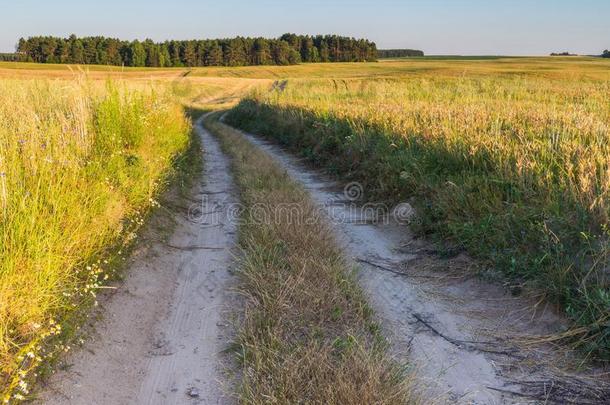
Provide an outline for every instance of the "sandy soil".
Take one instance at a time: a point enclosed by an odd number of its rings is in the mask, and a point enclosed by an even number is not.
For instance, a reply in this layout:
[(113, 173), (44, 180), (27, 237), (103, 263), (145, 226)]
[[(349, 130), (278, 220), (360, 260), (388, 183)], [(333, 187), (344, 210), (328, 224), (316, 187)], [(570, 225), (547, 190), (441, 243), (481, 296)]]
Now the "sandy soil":
[(430, 244), (414, 238), (408, 227), (391, 220), (381, 221), (360, 205), (349, 201), (351, 194), (320, 172), (314, 171), (302, 161), (273, 144), (251, 134), (243, 134), (251, 141), (267, 152), (285, 168), (288, 174), (302, 184), (328, 216), (347, 255), (360, 267), (359, 280), (382, 323), (393, 352), (398, 359), (416, 365), (416, 375), (426, 388), (425, 398), (443, 403), (486, 404), (525, 403), (604, 403), (608, 399), (598, 389), (608, 381), (592, 376), (601, 370), (579, 371), (577, 375), (563, 371), (579, 363), (562, 347), (553, 348), (547, 345), (532, 345), (530, 337), (561, 331), (565, 326), (564, 320), (550, 309), (522, 296), (514, 296), (497, 283), (485, 282), (468, 271), (473, 262), (463, 254), (450, 259), (441, 259)]
[(223, 353), (230, 339), (228, 325), (229, 309), (235, 297), (230, 291), (235, 281), (230, 271), (235, 240), (235, 225), (226, 220), (225, 211), (236, 199), (228, 161), (222, 153), (216, 140), (197, 123), (196, 128), (203, 140), (205, 169), (204, 184), (197, 185), (190, 200), (171, 198), (165, 210), (160, 210), (143, 234), (143, 242), (131, 258), (125, 280), (111, 296), (105, 297), (100, 313), (102, 320), (96, 324), (90, 340), (86, 342), (83, 349), (73, 353), (49, 380), (40, 395), (40, 402), (52, 404), (223, 404), (232, 402), (225, 385), (228, 379), (224, 374), (230, 359)]

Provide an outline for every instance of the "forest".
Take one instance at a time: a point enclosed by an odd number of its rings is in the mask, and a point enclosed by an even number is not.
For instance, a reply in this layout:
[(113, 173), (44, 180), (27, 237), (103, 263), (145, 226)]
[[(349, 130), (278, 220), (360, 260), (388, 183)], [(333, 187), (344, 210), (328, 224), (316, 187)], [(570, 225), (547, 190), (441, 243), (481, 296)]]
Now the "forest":
[(160, 43), (148, 39), (144, 41), (135, 40), (127, 41), (99, 36), (79, 38), (72, 34), (69, 38), (41, 36), (20, 39), (17, 48), (18, 60), (25, 62), (85, 64), (93, 64), (142, 67), (178, 67), (223, 66), (280, 65), (292, 65), (304, 62), (360, 62), (377, 60), (377, 49), (375, 43), (365, 39), (358, 39), (333, 35), (307, 35), (285, 34), (276, 39), (240, 37), (228, 39), (167, 41)]
[(18, 60), (17, 55), (18, 54), (12, 53), (0, 53), (0, 61), (16, 61)]
[(424, 57), (424, 52), (420, 50), (408, 49), (385, 49), (383, 50), (378, 50), (377, 55), (378, 59), (389, 58), (412, 57)]

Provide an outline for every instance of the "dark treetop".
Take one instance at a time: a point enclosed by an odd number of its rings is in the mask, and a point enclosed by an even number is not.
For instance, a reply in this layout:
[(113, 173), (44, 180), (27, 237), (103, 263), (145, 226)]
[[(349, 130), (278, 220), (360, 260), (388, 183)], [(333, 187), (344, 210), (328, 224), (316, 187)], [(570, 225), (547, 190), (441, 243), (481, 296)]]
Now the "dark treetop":
[(276, 39), (238, 37), (229, 39), (166, 41), (162, 43), (156, 43), (148, 39), (144, 41), (125, 41), (113, 38), (99, 37), (91, 37), (79, 38), (73, 35), (68, 38), (42, 36), (20, 39), (17, 49), (18, 59), (22, 61), (46, 63), (96, 64), (143, 67), (245, 66), (254, 65), (289, 65), (304, 62), (360, 62), (377, 60), (377, 51), (375, 43), (365, 39), (358, 39), (333, 35), (313, 36), (285, 34)]

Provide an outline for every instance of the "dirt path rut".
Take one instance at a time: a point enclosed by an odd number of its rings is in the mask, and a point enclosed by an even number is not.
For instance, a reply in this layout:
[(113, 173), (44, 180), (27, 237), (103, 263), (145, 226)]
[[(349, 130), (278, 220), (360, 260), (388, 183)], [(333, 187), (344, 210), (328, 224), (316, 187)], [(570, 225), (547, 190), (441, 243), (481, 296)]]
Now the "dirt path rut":
[[(125, 280), (112, 296), (106, 297), (100, 312), (103, 318), (95, 327), (92, 339), (66, 360), (63, 369), (52, 376), (41, 396), (41, 403), (59, 404), (223, 404), (232, 402), (227, 393), (224, 372), (228, 360), (223, 353), (228, 341), (227, 314), (234, 297), (230, 291), (235, 281), (230, 272), (236, 229), (232, 221), (225, 221), (225, 210), (237, 200), (228, 160), (221, 151), (218, 142), (197, 122), (195, 129), (203, 139), (205, 172), (202, 184), (196, 186), (189, 201), (174, 199), (165, 214), (156, 215), (143, 234), (144, 242), (131, 258)], [(164, 228), (169, 226), (173, 222), (170, 238), (164, 242)]]
[(408, 227), (377, 216), (379, 209), (354, 203), (350, 199), (367, 190), (342, 188), (322, 173), (313, 170), (302, 161), (274, 144), (254, 135), (243, 133), (250, 141), (268, 153), (285, 168), (289, 175), (303, 185), (317, 203), (326, 213), (348, 257), (361, 267), (359, 280), (382, 323), (396, 357), (416, 366), (417, 376), (427, 388), (424, 397), (434, 402), (474, 404), (535, 403), (603, 403), (607, 400), (597, 378), (592, 378), (593, 372), (580, 372), (578, 378), (564, 370), (578, 363), (561, 349), (553, 350), (549, 347), (524, 344), (527, 336), (542, 335), (559, 331), (564, 325), (563, 319), (542, 305), (533, 310), (534, 302), (510, 294), (498, 284), (483, 282), (467, 269), (473, 262), (464, 255), (442, 260), (430, 244), (414, 238)]

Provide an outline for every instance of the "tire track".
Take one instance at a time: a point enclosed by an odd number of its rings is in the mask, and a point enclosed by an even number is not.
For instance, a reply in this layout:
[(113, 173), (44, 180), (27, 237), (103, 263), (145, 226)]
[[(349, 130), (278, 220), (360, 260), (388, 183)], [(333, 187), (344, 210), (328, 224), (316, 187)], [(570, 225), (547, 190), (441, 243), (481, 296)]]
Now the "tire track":
[[(40, 395), (40, 402), (58, 404), (224, 404), (232, 402), (225, 385), (227, 380), (224, 372), (229, 360), (223, 354), (231, 333), (226, 327), (227, 313), (235, 297), (229, 292), (235, 281), (230, 273), (236, 228), (233, 222), (228, 220), (226, 209), (237, 200), (228, 160), (221, 151), (218, 143), (201, 125), (201, 119), (195, 126), (204, 146), (205, 183), (195, 187), (195, 194), (202, 199), (196, 220), (192, 218), (194, 212), (171, 212), (172, 219), (153, 218), (154, 226), (148, 226), (144, 233), (145, 240), (154, 241), (148, 246), (142, 246), (132, 257), (124, 283), (103, 303), (101, 313), (103, 320), (95, 326), (92, 340), (86, 343), (83, 350), (73, 353), (65, 362), (63, 368), (50, 378), (46, 387)], [(171, 221), (177, 222), (166, 245), (158, 236)], [(178, 246), (216, 247), (212, 249), (182, 249)], [(205, 214), (207, 207), (216, 207), (212, 216)], [(217, 190), (229, 191), (216, 195)]]
[(522, 344), (525, 339), (556, 333), (566, 326), (563, 318), (548, 308), (540, 308), (528, 298), (511, 296), (502, 286), (477, 279), (467, 269), (473, 262), (463, 254), (451, 259), (441, 259), (425, 241), (415, 239), (408, 226), (385, 222), (370, 216), (370, 210), (352, 201), (352, 193), (322, 174), (307, 167), (302, 159), (296, 158), (273, 143), (241, 131), (247, 139), (266, 152), (282, 166), (288, 174), (305, 188), (329, 219), (348, 257), (360, 265), (359, 280), (377, 314), (381, 319), (393, 353), (399, 359), (416, 367), (416, 373), (426, 391), (423, 396), (433, 402), (471, 404), (536, 403), (542, 399), (547, 403), (603, 403), (605, 394), (610, 391), (606, 378), (595, 375), (602, 370), (574, 370), (582, 365), (562, 347)]

